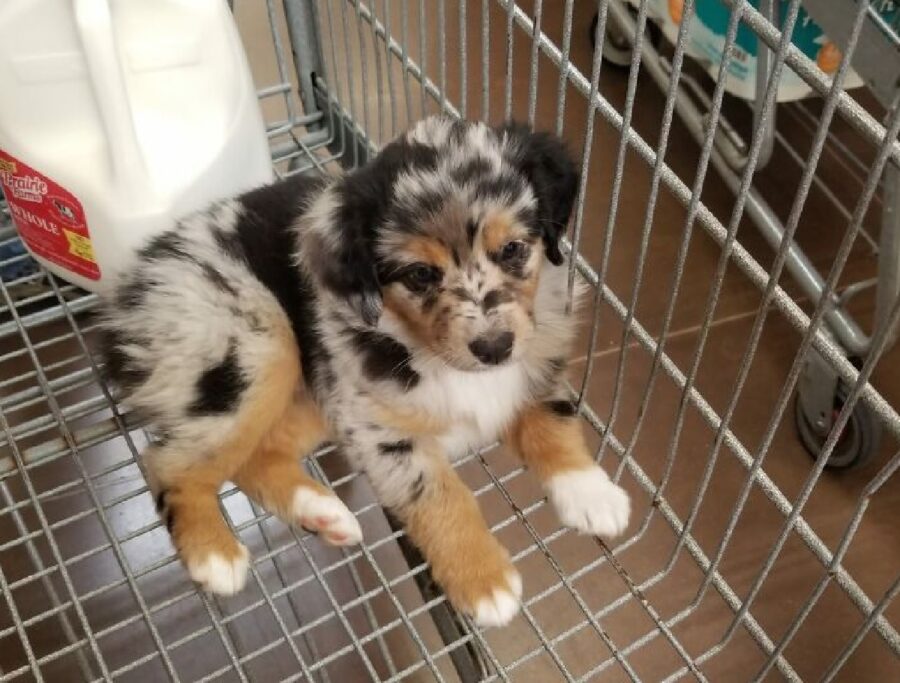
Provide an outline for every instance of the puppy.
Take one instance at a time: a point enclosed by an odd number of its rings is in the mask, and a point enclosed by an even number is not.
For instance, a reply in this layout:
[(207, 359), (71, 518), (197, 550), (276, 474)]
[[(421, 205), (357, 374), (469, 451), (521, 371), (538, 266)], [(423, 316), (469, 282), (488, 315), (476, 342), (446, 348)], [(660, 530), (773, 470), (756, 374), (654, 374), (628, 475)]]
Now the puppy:
[(584, 533), (614, 536), (625, 530), (630, 499), (593, 461), (562, 378), (577, 322), (566, 311), (566, 269), (560, 247), (577, 191), (578, 173), (560, 140), (511, 125), (495, 129), (483, 124), (431, 117), (389, 145), (367, 166), (333, 179), (291, 178), (215, 205), (149, 241), (106, 296), (102, 323), (106, 368), (128, 404), (151, 420), (162, 437), (142, 454), (158, 506), (190, 576), (210, 592), (232, 594), (245, 585), (248, 551), (231, 533), (220, 512), (216, 493), (228, 479), (264, 508), (288, 523), (316, 531), (329, 544), (360, 543), (361, 527), (340, 500), (304, 472), (298, 458), (325, 440), (335, 441), (352, 464), (368, 476), (383, 506), (399, 519), (452, 603), (484, 626), (506, 624), (518, 611), (522, 582), (505, 549), (491, 536), (471, 493), (454, 472), (450, 461), (501, 437), (539, 479), (562, 522)]

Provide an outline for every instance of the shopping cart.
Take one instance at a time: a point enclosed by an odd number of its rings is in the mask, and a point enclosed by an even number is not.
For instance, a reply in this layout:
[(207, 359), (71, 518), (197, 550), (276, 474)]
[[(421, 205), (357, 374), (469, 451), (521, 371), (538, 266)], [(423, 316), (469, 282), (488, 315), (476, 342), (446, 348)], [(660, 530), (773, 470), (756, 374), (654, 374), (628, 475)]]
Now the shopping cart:
[[(526, 580), (522, 614), (505, 629), (479, 631), (447, 605), (418, 554), (377, 505), (366, 482), (327, 447), (307, 461), (313, 474), (338, 492), (359, 517), (366, 539), (360, 547), (334, 550), (269, 518), (233, 489), (222, 492), (222, 509), (254, 557), (248, 589), (221, 601), (196, 591), (178, 563), (139, 469), (145, 426), (114, 402), (92, 351), (96, 298), (38, 270), (11, 268), (27, 256), (4, 256), (0, 329), (0, 680), (313, 680), (317, 681), (478, 680), (898, 680), (896, 517), (900, 416), (872, 383), (894, 376), (880, 364), (900, 318), (897, 292), (884, 294), (864, 349), (855, 350), (841, 337), (836, 294), (845, 265), (859, 275), (867, 265), (853, 249), (873, 201), (890, 208), (892, 182), (878, 186), (900, 160), (900, 109), (892, 103), (884, 126), (797, 52), (775, 26), (745, 2), (731, 0), (730, 42), (741, 20), (768, 45), (772, 80), (790, 66), (823, 98), (807, 120), (811, 130), (796, 184), (776, 180), (791, 208), (772, 258), (740, 224), (744, 212), (757, 216), (755, 171), (770, 134), (772, 98), (763, 98), (741, 166), (721, 166), (717, 142), (733, 129), (721, 116), (724, 89), (715, 85), (699, 129), (700, 149), (678, 128), (689, 82), (680, 40), (670, 60), (644, 58), (645, 3), (633, 20), (622, 4), (600, 2), (592, 54), (585, 33), (598, 6), (590, 3), (445, 0), (237, 2), (234, 11), (248, 46), (278, 173), (329, 173), (361, 164), (406, 124), (434, 111), (498, 121), (514, 116), (565, 135), (581, 158), (582, 184), (571, 239), (570, 278), (585, 280), (593, 293), (571, 385), (598, 456), (634, 497), (634, 520), (626, 536), (613, 546), (561, 529), (532, 480), (499, 448), (472, 454), (458, 465)], [(840, 402), (830, 402), (813, 463), (795, 456), (791, 399), (813, 357), (841, 388)], [(797, 256), (794, 237), (804, 205), (831, 221), (818, 229), (831, 265), (816, 297), (778, 281)], [(863, 154), (863, 183), (848, 217), (820, 208), (819, 175), (834, 173), (821, 150), (832, 139)], [(868, 466), (831, 478), (824, 470), (836, 448), (843, 449), (860, 409), (884, 431), (880, 453)], [(628, 74), (611, 72), (601, 58), (610, 19), (637, 45)], [(859, 43), (867, 2), (846, 2), (853, 10), (844, 54)], [(735, 191), (733, 205), (722, 201), (710, 161)], [(665, 98), (638, 82), (642, 72), (664, 84)], [(4, 212), (0, 248), (16, 240)], [(847, 349), (864, 357), (856, 368)]]
[[(776, 107), (767, 101), (776, 95), (767, 87), (773, 68), (771, 51), (765, 40), (758, 40), (755, 96), (750, 103), (758, 132), (755, 163), (751, 165), (751, 141), (723, 116), (710, 155), (713, 166), (745, 205), (746, 211), (773, 248), (784, 245), (783, 266), (810, 300), (823, 302), (825, 326), (857, 368), (872, 347), (872, 335), (865, 333), (846, 305), (851, 298), (874, 288), (876, 305), (872, 330), (885, 321), (900, 291), (900, 232), (895, 211), (898, 179), (894, 163), (886, 164), (879, 201), (882, 215), (879, 242), (875, 242), (863, 218), (860, 230), (872, 246), (878, 261), (877, 276), (847, 286), (839, 294), (826, 287), (826, 279), (793, 238), (803, 211), (803, 194), (783, 222), (758, 189), (741, 183), (749, 164), (757, 174), (769, 163), (777, 144), (802, 168), (808, 162), (795, 143), (777, 129)], [(852, 52), (852, 66), (858, 71), (884, 111), (893, 111), (900, 90), (900, 8), (891, 0), (873, 1), (859, 14), (857, 2), (804, 1), (805, 15), (798, 15), (794, 7), (768, 0), (756, 1), (764, 21), (771, 22), (778, 4), (779, 19), (819, 23), (843, 53)], [(814, 349), (810, 351), (798, 386), (795, 415), (799, 436), (811, 454), (818, 457), (849, 389), (834, 366)], [(662, 34), (645, 11), (639, 13), (624, 0), (614, 0), (605, 27), (606, 38), (603, 48), (606, 59), (619, 66), (630, 65), (638, 22), (650, 34), (640, 42), (642, 65), (662, 90), (666, 90), (673, 81), (673, 61), (659, 49)], [(882, 424), (863, 402), (853, 412), (837, 448), (832, 452), (827, 465), (838, 468), (863, 464), (877, 451)], [(681, 75), (675, 102), (675, 109), (699, 144), (703, 142), (706, 127), (718, 104), (695, 75)], [(865, 159), (833, 137), (829, 141), (851, 171), (841, 182), (863, 194), (870, 159)], [(792, 103), (786, 114), (804, 120), (809, 138), (822, 133), (824, 145), (828, 144), (828, 128), (816, 128), (818, 116), (802, 101)], [(828, 193), (835, 210), (851, 222), (853, 206), (838, 194)], [(733, 7), (739, 3), (700, 0), (701, 4)], [(728, 70), (727, 64), (709, 62), (710, 69)], [(824, 182), (811, 173), (808, 179), (824, 188)], [(897, 328), (889, 333), (889, 343), (897, 340)], [(860, 21), (856, 37), (853, 33), (857, 13)], [(753, 27), (764, 32), (769, 23)], [(599, 21), (599, 12), (594, 18), (594, 31)], [(865, 112), (857, 110), (855, 115), (865, 118)]]

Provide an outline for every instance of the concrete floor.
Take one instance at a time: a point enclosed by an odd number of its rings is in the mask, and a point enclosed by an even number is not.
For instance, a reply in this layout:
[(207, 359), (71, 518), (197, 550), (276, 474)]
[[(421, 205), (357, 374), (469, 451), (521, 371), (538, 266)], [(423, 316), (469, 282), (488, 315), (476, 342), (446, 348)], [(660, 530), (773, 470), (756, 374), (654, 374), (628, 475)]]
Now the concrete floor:
[[(256, 582), (234, 600), (206, 602), (192, 592), (162, 529), (153, 526), (155, 515), (125, 439), (120, 437), (81, 449), (77, 459), (92, 473), (104, 514), (81, 488), (52, 493), (81, 477), (72, 454), (30, 471), (35, 490), (50, 492), (37, 507), (20, 476), (7, 481), (44, 562), (54, 564), (51, 535), (66, 563), (70, 589), (58, 570), (47, 573), (59, 594), (80, 596), (84, 617), (67, 608), (76, 634), (95, 633), (96, 649), (86, 651), (91, 675), (123, 667), (119, 680), (166, 680), (163, 649), (181, 680), (239, 677), (228, 668), (230, 646), (251, 680), (279, 680), (299, 673), (294, 647), (309, 665), (321, 660), (332, 681), (387, 679), (389, 656), (405, 680), (454, 679), (453, 668), (387, 525), (362, 479), (342, 480), (343, 466), (332, 454), (319, 459), (328, 480), (360, 515), (367, 541), (365, 549), (347, 558), (309, 538), (296, 539), (275, 521), (255, 523), (252, 511), (239, 496), (226, 498), (226, 507), (258, 561)], [(721, 448), (686, 549), (677, 550), (677, 536), (629, 470), (621, 479), (636, 501), (631, 536), (648, 520), (645, 532), (618, 555), (616, 568), (594, 541), (560, 531), (532, 479), (499, 449), (463, 464), (460, 471), (479, 496), (485, 515), (514, 554), (525, 579), (526, 613), (507, 628), (483, 634), (496, 660), (514, 681), (599, 680), (661, 680), (717, 644), (728, 631), (735, 613), (715, 585), (706, 590), (696, 555), (716, 556), (748, 473), (728, 445)], [(613, 409), (617, 371), (624, 356), (621, 391), (612, 431), (653, 483), (662, 480), (669, 452), (674, 455), (662, 505), (683, 520), (691, 513), (715, 435), (694, 406), (688, 406), (678, 443), (671, 443), (681, 393), (665, 373), (658, 376), (638, 430), (639, 411), (653, 357), (631, 337), (623, 343), (621, 318), (606, 303), (593, 350), (583, 340), (572, 361), (572, 379), (579, 385), (591, 354), (593, 370), (585, 385), (588, 404), (605, 422)], [(336, 95), (377, 142), (422, 114), (418, 89), (413, 84), (408, 115), (400, 67), (378, 72), (368, 23), (359, 35), (353, 5), (330, 4), (334, 38), (326, 44), (326, 80), (337, 78)], [(504, 10), (489, 2), (490, 37), (486, 51), (481, 40), (481, 3), (466, 2), (466, 43), (460, 51), (459, 5), (446, 2), (447, 99), (459, 105), (465, 74), (467, 115), (481, 118), (485, 83), (491, 122), (504, 118), (506, 46)], [(728, 268), (695, 382), (699, 393), (720, 416), (734, 394), (734, 381), (760, 301), (760, 291), (734, 267)], [(740, 443), (755, 455), (801, 338), (776, 310), (769, 315), (730, 426)], [(44, 583), (27, 579), (36, 571), (8, 508), (0, 509), (0, 563), (7, 583), (22, 582), (0, 606), (0, 634), (12, 624), (11, 603), (22, 619), (37, 618), (26, 633), (38, 657), (61, 650), (65, 642)], [(900, 549), (896, 526), (900, 489), (895, 475), (872, 498), (842, 565), (875, 602), (896, 580)], [(826, 571), (802, 539), (791, 532), (749, 609), (756, 625), (777, 643)], [(864, 619), (842, 588), (831, 582), (783, 653), (802, 680), (818, 680)], [(742, 601), (752, 589), (783, 526), (784, 516), (756, 484), (721, 555), (717, 577)], [(644, 260), (635, 318), (652, 336), (660, 333), (686, 210), (669, 191), (661, 190)], [(695, 352), (720, 249), (699, 227), (694, 233), (665, 351), (685, 373)], [(627, 155), (606, 279), (613, 292), (626, 303), (632, 295), (652, 169), (631, 152)], [(832, 552), (842, 538), (864, 488), (899, 446), (886, 436), (874, 458), (858, 470), (824, 473), (803, 510), (803, 520)], [(594, 268), (599, 268), (611, 203), (618, 133), (598, 117), (593, 134), (579, 250)], [(762, 470), (790, 502), (800, 494), (813, 463), (795, 434), (792, 400), (778, 424)], [(811, 193), (797, 239), (818, 269), (827, 270), (847, 223), (819, 190)], [(698, 664), (696, 673), (714, 681), (750, 680), (766, 660), (752, 633), (742, 624), (717, 654)], [(237, 0), (236, 16), (259, 87), (279, 81), (263, 3)], [(900, 679), (900, 663), (879, 635), (869, 632), (837, 678), (848, 682)], [(779, 215), (787, 216), (801, 171), (780, 147), (757, 185)], [(665, 99), (646, 77), (637, 86), (633, 126), (653, 146), (657, 141)], [(520, 119), (528, 116), (530, 37), (516, 30), (512, 77), (512, 113)], [(553, 130), (557, 112), (558, 71), (541, 56), (536, 91), (536, 126)], [(699, 154), (698, 145), (676, 120), (665, 160), (690, 186)], [(592, 67), (588, 30), (595, 2), (575, 1), (571, 63), (588, 76)], [(418, 3), (391, 2), (388, 25), (419, 62)], [(563, 135), (577, 154), (585, 147), (586, 98), (568, 87)], [(880, 362), (872, 383), (892, 405), (900, 405), (900, 348), (893, 348)], [(826, 153), (819, 171), (846, 203), (857, 193), (840, 154)], [(441, 79), (437, 5), (427, 2), (426, 71), (437, 84)], [(727, 221), (735, 198), (711, 170), (701, 199), (720, 220)], [(0, 678), (28, 662), (20, 634), (0, 637)], [(628, 72), (604, 66), (599, 90), (618, 111), (624, 104)], [(874, 275), (876, 260), (861, 241), (846, 266), (842, 286)], [(743, 219), (738, 240), (768, 269), (773, 254), (751, 222)], [(788, 106), (780, 112), (779, 131), (801, 149), (805, 143), (801, 113)], [(543, 2), (543, 28), (557, 45), (563, 40), (563, 2)], [(71, 337), (48, 346), (41, 362), (78, 357), (67, 369), (88, 367)], [(73, 680), (78, 662), (66, 652), (41, 668), (47, 680)], [(608, 644), (620, 652), (677, 615), (671, 630), (616, 660)], [(873, 153), (838, 121), (832, 132), (867, 159)], [(31, 341), (68, 334), (65, 321), (28, 330)], [(28, 382), (29, 359), (10, 360), (1, 373)], [(860, 296), (851, 309), (867, 326), (873, 314), (872, 297)], [(284, 117), (283, 104), (273, 97), (263, 103), (268, 121)], [(49, 410), (45, 400), (14, 416), (19, 422)], [(60, 434), (52, 427), (19, 443), (24, 448)], [(591, 625), (585, 617), (621, 599), (623, 604)], [(809, 311), (810, 304), (786, 275), (780, 282)], [(97, 395), (97, 385), (89, 383), (61, 401)], [(400, 9), (409, 5), (408, 34), (403, 42)], [(607, 447), (602, 460), (613, 471), (620, 459)], [(346, 568), (352, 564), (361, 576), (363, 599)], [(100, 411), (72, 424), (88, 426), (109, 413)], [(50, 523), (63, 522), (49, 534), (41, 524), (39, 508)], [(884, 616), (896, 625), (899, 607), (890, 605)], [(727, 109), (740, 121), (743, 109), (732, 102)], [(629, 589), (646, 581), (641, 601)], [(138, 595), (153, 618), (142, 620)], [(486, 83), (481, 70), (485, 53), (489, 63)], [(385, 637), (385, 655), (373, 633)], [(109, 539), (120, 540), (121, 559)], [(776, 669), (765, 680), (783, 679)], [(877, 211), (867, 221), (877, 229)], [(82, 558), (90, 547), (104, 550)], [(289, 40), (280, 21), (279, 38)], [(600, 437), (586, 425), (595, 445)]]

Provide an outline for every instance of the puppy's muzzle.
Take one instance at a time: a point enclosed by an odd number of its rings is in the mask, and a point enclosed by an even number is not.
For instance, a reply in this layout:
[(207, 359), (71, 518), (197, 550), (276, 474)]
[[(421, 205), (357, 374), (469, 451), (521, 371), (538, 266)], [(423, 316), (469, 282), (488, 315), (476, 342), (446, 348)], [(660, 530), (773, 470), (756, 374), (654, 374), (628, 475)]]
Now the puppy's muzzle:
[(497, 365), (507, 360), (510, 356), (512, 351), (514, 340), (514, 336), (512, 332), (507, 331), (496, 335), (480, 337), (470, 343), (469, 348), (471, 352), (478, 360), (487, 365)]

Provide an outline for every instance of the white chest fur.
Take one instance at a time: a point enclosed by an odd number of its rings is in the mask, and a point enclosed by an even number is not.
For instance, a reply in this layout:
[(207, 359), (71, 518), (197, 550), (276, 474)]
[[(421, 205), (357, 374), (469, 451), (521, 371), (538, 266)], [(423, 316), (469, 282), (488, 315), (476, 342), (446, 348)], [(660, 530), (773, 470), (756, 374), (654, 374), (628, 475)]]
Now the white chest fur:
[(439, 439), (448, 456), (455, 458), (464, 456), (471, 450), (487, 445), (498, 438), (527, 399), (527, 378), (523, 366), (516, 364), (479, 372), (466, 372), (445, 368), (432, 375), (424, 375), (417, 389), (409, 394), (409, 399), (430, 414), (453, 423), (453, 427)]

